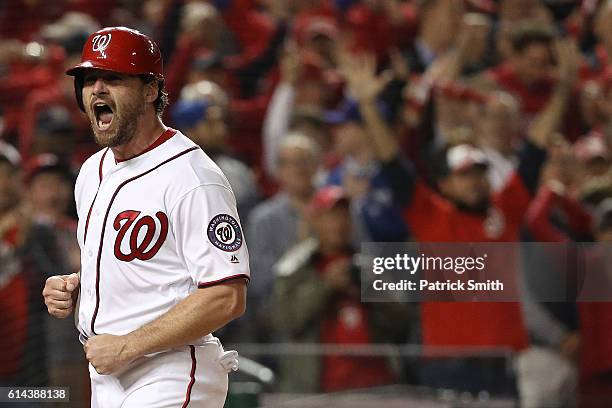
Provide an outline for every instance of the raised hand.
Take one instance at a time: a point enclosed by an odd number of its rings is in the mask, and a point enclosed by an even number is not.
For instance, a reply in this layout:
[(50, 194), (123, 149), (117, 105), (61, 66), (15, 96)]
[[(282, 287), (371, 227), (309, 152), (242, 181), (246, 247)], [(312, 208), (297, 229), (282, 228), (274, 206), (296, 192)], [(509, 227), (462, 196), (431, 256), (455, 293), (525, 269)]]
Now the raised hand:
[(386, 71), (379, 75), (376, 74), (376, 57), (372, 54), (365, 54), (353, 55), (347, 52), (343, 52), (339, 54), (339, 71), (346, 81), (350, 95), (360, 102), (371, 102), (378, 96), (392, 78), (392, 72)]

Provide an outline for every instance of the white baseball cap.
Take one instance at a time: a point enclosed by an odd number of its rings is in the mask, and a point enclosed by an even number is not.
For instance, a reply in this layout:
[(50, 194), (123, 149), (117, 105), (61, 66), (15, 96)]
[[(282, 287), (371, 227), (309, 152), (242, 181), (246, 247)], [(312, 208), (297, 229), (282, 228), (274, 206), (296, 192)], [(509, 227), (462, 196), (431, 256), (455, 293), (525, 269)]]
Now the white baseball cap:
[(21, 163), (21, 158), (19, 152), (11, 145), (1, 140), (0, 141), (0, 156), (3, 157), (11, 163), (15, 167), (19, 167)]
[(483, 151), (478, 148), (468, 144), (462, 144), (449, 148), (446, 155), (447, 164), (450, 172), (458, 172), (466, 170), (474, 166), (488, 167), (488, 161)]

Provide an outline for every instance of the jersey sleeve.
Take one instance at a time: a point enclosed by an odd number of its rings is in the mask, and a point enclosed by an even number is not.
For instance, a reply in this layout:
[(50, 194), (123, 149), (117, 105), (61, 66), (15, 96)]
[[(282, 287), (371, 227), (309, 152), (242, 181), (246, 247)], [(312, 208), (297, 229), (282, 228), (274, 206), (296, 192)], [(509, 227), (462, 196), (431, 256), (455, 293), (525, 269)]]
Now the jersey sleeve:
[(250, 274), (248, 250), (244, 239), (244, 235), (237, 212), (235, 198), (232, 192), (228, 187), (218, 184), (199, 186), (185, 194), (173, 208), (170, 215), (172, 226), (176, 239), (178, 255), (184, 260), (191, 278), (198, 288), (204, 288), (228, 281), (237, 279), (250, 280)]

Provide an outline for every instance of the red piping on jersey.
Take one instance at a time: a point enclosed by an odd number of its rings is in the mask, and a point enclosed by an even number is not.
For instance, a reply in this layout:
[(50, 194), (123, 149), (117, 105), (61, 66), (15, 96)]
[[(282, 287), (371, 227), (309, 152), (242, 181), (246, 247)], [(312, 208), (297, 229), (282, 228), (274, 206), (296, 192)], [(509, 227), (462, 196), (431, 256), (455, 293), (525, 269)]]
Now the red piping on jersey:
[(161, 134), (151, 145), (141, 152), (135, 155), (128, 158), (122, 159), (115, 159), (115, 162), (118, 163), (124, 162), (132, 159), (142, 155), (154, 149), (162, 144), (168, 140), (176, 134), (176, 130), (172, 129), (173, 128), (169, 128)]
[(185, 400), (182, 406), (182, 408), (186, 408), (188, 405), (190, 401), (191, 392), (195, 381), (196, 360), (195, 352), (195, 348), (193, 345), (189, 345), (192, 363), (190, 375), (190, 381), (187, 388), (186, 393)]
[(90, 206), (86, 220), (84, 235), (84, 244), (86, 241), (88, 229), (91, 213), (97, 197), (102, 180), (103, 175), (102, 173), (103, 167), (103, 163), (106, 155), (109, 149), (107, 148), (103, 154), (100, 161), (99, 166), (99, 185), (93, 200)]
[(198, 288), (205, 288), (217, 285), (231, 280), (240, 279), (244, 279), (248, 282), (250, 281), (250, 277), (248, 275), (244, 274), (236, 274), (238, 275), (234, 275), (227, 277), (226, 277), (213, 281), (209, 282), (201, 283), (198, 284)]
[(107, 148), (103, 154), (101, 160), (99, 164), (99, 183), (101, 184), (103, 176), (103, 165), (104, 159), (109, 150), (109, 148)]
[(96, 271), (96, 305), (90, 326), (92, 334), (96, 334), (94, 327), (96, 318), (98, 313), (100, 300), (99, 292), (100, 272), (101, 256), (103, 247), (105, 231), (108, 218), (114, 200), (122, 188), (129, 183), (150, 173), (162, 166), (192, 151), (200, 149), (198, 146), (194, 146), (177, 154), (174, 156), (162, 162), (145, 172), (126, 180), (119, 185), (113, 194), (109, 202), (104, 219), (97, 258)]

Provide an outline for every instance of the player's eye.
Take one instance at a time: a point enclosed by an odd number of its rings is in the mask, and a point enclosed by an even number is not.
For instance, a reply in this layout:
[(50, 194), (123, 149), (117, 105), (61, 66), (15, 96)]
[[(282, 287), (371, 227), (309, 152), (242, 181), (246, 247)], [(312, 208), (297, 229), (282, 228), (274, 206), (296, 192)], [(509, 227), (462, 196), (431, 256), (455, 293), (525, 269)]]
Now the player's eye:
[(115, 82), (119, 81), (123, 79), (122, 77), (118, 75), (110, 74), (111, 75), (107, 75), (104, 79), (109, 82)]
[(98, 79), (102, 79), (105, 83), (116, 83), (122, 80), (124, 78), (117, 74), (107, 74), (103, 75), (97, 74), (89, 74), (84, 77), (84, 86), (91, 86), (96, 83)]
[(94, 75), (86, 75), (84, 78), (84, 85), (87, 86), (91, 86), (97, 81), (98, 77)]

